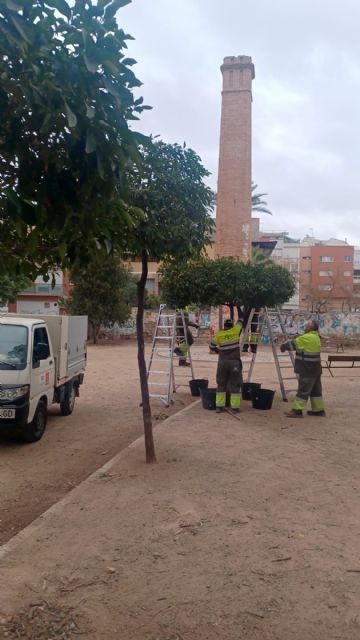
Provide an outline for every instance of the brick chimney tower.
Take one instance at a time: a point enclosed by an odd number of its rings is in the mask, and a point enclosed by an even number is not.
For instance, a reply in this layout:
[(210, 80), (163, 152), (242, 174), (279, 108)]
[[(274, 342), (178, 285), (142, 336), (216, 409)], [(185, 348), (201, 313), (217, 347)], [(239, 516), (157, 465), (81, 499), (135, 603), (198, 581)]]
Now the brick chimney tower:
[(215, 257), (233, 257), (242, 261), (247, 261), (251, 256), (251, 123), (252, 81), (255, 76), (255, 70), (251, 57), (242, 55), (235, 57), (225, 57), (221, 69), (223, 76), (222, 104), (217, 199)]

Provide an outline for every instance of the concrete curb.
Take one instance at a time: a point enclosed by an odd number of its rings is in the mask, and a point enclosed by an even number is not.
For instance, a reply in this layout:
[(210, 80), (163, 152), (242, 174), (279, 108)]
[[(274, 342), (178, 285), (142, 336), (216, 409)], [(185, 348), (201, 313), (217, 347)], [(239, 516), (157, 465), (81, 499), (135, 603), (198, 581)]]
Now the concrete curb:
[[(118, 463), (128, 450), (138, 446), (143, 440), (143, 435), (123, 449), (79, 484), (68, 492), (65, 496), (55, 503), (45, 511), (32, 522), (19, 532), (3, 545), (0, 546), (0, 560), (4, 559), (9, 553), (14, 552), (19, 545), (24, 541), (31, 537), (42, 525), (45, 520), (55, 514), (58, 514), (67, 504), (71, 502), (74, 496), (79, 489), (88, 483), (89, 484), (97, 478), (112, 469), (112, 467)], [(166, 419), (156, 426), (154, 430), (174, 420), (182, 414), (190, 410), (199, 404), (201, 400), (196, 400), (176, 413)]]

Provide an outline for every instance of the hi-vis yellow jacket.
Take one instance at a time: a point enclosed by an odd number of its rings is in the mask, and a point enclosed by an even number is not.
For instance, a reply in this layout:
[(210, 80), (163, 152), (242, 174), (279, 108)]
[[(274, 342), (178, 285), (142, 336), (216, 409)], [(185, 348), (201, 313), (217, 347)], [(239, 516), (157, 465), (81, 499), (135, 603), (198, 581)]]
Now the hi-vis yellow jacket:
[(321, 357), (320, 353), (321, 349), (321, 344), (320, 337), (317, 331), (311, 331), (286, 342), (282, 346), (287, 350), (296, 350), (294, 371), (300, 375), (312, 377), (320, 375), (322, 371), (321, 362)]
[(223, 360), (240, 360), (240, 354), (239, 339), (242, 328), (242, 323), (236, 323), (232, 328), (220, 330), (214, 335), (211, 341), (210, 346), (211, 351), (218, 352), (219, 354), (219, 363)]

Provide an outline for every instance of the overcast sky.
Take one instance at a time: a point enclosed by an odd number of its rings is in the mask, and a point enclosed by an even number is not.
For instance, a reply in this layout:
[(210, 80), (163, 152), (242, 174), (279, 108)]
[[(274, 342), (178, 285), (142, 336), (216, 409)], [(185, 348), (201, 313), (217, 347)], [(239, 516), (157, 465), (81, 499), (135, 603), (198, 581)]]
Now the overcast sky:
[(222, 80), (220, 66), (225, 56), (250, 55), (254, 63), (256, 76), (253, 82), (253, 179), (264, 193), (273, 217), (261, 214), (261, 230), (287, 231), (294, 237), (314, 235), (322, 239), (337, 237), (360, 246), (359, 192), (360, 188), (360, 0), (269, 0), (135, 0), (117, 13), (119, 25), (136, 39), (129, 43), (129, 54), (139, 62), (133, 69), (143, 83), (141, 94), (154, 109), (143, 114), (137, 128), (144, 133), (158, 134), (167, 142), (185, 142), (199, 154), (212, 175), (210, 185), (216, 188), (219, 139)]

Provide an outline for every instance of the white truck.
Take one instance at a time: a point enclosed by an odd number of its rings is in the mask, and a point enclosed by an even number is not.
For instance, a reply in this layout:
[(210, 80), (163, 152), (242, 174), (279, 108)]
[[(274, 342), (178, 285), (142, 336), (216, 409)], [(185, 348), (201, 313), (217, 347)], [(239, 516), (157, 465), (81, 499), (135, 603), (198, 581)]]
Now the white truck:
[(75, 397), (79, 395), (79, 387), (83, 381), (86, 362), (87, 316), (58, 316), (2, 314), (0, 318), (0, 426), (20, 431), (25, 442), (35, 442), (41, 439), (46, 427), (48, 407), (53, 403), (59, 403), (61, 415), (70, 415), (74, 409)]

